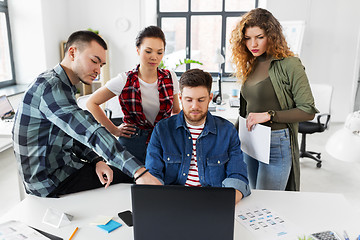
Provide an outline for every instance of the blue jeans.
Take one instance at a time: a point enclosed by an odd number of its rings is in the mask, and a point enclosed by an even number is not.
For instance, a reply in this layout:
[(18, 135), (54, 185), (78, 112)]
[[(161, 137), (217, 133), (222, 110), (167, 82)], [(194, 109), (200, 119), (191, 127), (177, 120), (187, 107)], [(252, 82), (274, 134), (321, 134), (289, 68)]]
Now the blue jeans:
[(244, 160), (247, 164), (250, 187), (253, 189), (274, 190), (285, 190), (289, 176), (292, 164), (292, 157), (290, 145), (290, 137), (288, 129), (283, 129), (279, 130), (275, 130), (271, 132), (270, 155), (270, 159), (269, 164), (262, 163), (244, 153)]
[(119, 137), (119, 141), (126, 149), (129, 152), (145, 165), (145, 161), (147, 145), (146, 143), (149, 133), (150, 135), (150, 130), (143, 130), (136, 127), (136, 133), (132, 134), (130, 138), (123, 137)]

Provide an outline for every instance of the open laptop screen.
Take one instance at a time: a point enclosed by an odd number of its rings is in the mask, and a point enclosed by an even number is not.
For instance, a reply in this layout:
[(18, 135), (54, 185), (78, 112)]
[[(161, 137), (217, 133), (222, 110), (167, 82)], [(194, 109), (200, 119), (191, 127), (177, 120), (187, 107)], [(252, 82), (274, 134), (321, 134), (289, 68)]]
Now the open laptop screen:
[(229, 240), (233, 240), (234, 224), (235, 190), (231, 188), (188, 187), (180, 186), (163, 186), (133, 185), (131, 189), (132, 193), (132, 207), (133, 213), (134, 235), (135, 240), (155, 239), (160, 240), (182, 240), (186, 239)]
[(9, 101), (5, 95), (1, 96), (0, 97), (0, 118), (3, 119), (9, 119), (13, 117), (15, 113), (14, 110), (11, 105)]

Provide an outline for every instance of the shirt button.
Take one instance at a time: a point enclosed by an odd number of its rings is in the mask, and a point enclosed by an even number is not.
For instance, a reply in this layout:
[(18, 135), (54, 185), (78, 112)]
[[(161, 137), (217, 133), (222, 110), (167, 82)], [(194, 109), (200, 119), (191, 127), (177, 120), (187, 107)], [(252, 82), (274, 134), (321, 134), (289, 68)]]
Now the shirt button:
[(187, 154), (188, 158), (190, 155), (191, 154)]
[(186, 173), (183, 173), (183, 176), (186, 176)]
[(220, 164), (220, 161), (218, 161), (218, 164)]
[(169, 161), (170, 159), (168, 156), (167, 160)]
[(191, 137), (188, 138), (191, 139)]

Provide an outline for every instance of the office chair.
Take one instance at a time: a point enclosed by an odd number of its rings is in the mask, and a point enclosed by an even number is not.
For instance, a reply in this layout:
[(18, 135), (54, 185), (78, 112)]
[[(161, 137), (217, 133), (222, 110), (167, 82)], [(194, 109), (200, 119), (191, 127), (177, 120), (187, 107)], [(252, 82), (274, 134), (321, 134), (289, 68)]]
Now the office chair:
[(118, 96), (115, 96), (107, 101), (105, 104), (105, 108), (104, 109), (105, 113), (110, 120), (112, 121), (115, 126), (118, 126), (122, 124), (123, 122), (123, 117), (124, 115), (121, 109), (121, 107)]
[[(118, 97), (113, 97), (105, 103), (104, 107), (104, 111), (107, 117), (117, 126), (119, 126), (122, 122), (123, 124), (123, 114), (121, 110), (121, 105), (120, 105)], [(92, 95), (90, 94), (88, 95), (80, 96), (77, 100), (78, 105), (81, 109), (86, 110), (88, 110), (86, 106), (86, 103), (89, 98)]]
[(322, 166), (321, 153), (317, 152), (309, 151), (306, 150), (306, 134), (320, 133), (325, 131), (328, 127), (329, 122), (331, 115), (330, 111), (331, 109), (331, 102), (333, 87), (329, 85), (325, 84), (310, 84), (313, 95), (315, 100), (315, 104), (316, 108), (321, 112), (315, 115), (312, 121), (299, 122), (299, 133), (302, 133), (300, 152), (300, 159), (305, 157), (313, 159), (318, 163), (316, 165), (319, 169)]

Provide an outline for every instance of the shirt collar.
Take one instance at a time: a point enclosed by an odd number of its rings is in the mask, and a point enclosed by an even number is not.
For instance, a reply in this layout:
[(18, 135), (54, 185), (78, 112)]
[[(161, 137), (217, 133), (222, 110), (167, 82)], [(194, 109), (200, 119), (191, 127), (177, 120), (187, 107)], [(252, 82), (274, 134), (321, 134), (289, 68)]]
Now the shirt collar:
[[(207, 115), (207, 117), (205, 123), (204, 129), (203, 130), (202, 135), (206, 135), (210, 132), (211, 133), (216, 134), (216, 129), (214, 117), (208, 110)], [(182, 127), (185, 129), (187, 129), (185, 120), (183, 110), (178, 114), (178, 115), (176, 123), (176, 129), (180, 127)]]
[(72, 84), (70, 80), (65, 71), (60, 64), (61, 63), (57, 64), (54, 68), (55, 73), (59, 75), (60, 80), (65, 84), (71, 87), (72, 90), (75, 95), (77, 91), (77, 90), (76, 86)]

